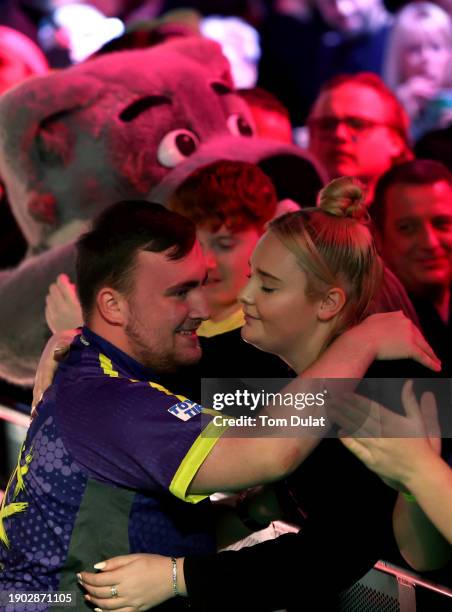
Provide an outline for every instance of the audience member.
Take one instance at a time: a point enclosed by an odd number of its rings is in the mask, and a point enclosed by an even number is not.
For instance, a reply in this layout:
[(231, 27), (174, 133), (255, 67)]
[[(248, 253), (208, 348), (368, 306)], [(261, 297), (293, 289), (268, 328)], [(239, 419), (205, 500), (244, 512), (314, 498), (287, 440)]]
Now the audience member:
[(452, 17), (435, 4), (428, 2), (413, 2), (405, 6), (397, 15), (388, 41), (384, 71), (384, 78), (389, 87), (395, 92), (407, 111), (411, 122), (411, 132), (415, 141), (425, 133), (434, 129), (447, 126), (452, 120)]
[(270, 92), (258, 87), (251, 89), (242, 89), (238, 92), (247, 103), (252, 113), (256, 129), (256, 134), (261, 137), (277, 140), (288, 143), (292, 143), (292, 130), (288, 111), (280, 101)]
[(395, 167), (382, 176), (377, 185), (373, 204), (370, 211), (376, 226), (380, 251), (385, 261), (402, 283), (410, 296), (427, 339), (443, 362), (443, 373), (452, 376), (452, 361), (451, 352), (452, 340), (451, 293), (450, 286), (452, 278), (452, 175), (441, 163), (428, 160), (414, 160)]
[(205, 289), (210, 315), (209, 321), (204, 322), (198, 333), (202, 336), (211, 336), (241, 327), (244, 323), (242, 308), (238, 301), (239, 292), (247, 282), (249, 271), (249, 259), (259, 238), (264, 232), (266, 223), (275, 215), (277, 204), (275, 191), (269, 178), (255, 165), (243, 162), (229, 161), (218, 161), (203, 167), (191, 174), (176, 190), (168, 202), (168, 208), (191, 219), (196, 225), (198, 238), (203, 249), (208, 269), (208, 277)]
[(408, 119), (403, 108), (397, 99), (378, 76), (370, 73), (362, 73), (354, 76), (339, 76), (326, 83), (321, 90), (308, 118), (310, 137), (310, 150), (320, 161), (331, 178), (342, 176), (356, 176), (367, 186), (368, 204), (372, 199), (375, 183), (384, 172), (394, 165), (412, 158), (408, 137)]

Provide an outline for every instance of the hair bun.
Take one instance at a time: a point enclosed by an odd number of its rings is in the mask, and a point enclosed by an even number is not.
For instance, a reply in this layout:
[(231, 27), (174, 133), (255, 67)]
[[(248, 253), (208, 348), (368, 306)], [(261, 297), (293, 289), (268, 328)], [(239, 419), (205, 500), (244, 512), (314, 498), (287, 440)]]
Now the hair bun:
[(362, 183), (357, 179), (353, 177), (340, 177), (332, 181), (328, 184), (319, 192), (317, 204), (324, 212), (333, 216), (346, 218), (345, 217), (353, 218), (358, 220), (367, 217), (367, 209), (365, 205), (365, 192)]

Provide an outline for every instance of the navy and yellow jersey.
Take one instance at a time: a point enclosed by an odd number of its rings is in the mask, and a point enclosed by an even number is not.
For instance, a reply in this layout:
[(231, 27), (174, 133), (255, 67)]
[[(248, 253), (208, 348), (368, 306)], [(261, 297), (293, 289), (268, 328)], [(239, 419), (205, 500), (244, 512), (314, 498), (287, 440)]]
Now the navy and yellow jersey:
[[(0, 509), (0, 591), (77, 591), (76, 573), (93, 567), (95, 563), (113, 556), (136, 552), (148, 552), (178, 556), (215, 551), (209, 501), (202, 496), (191, 496), (186, 493), (194, 476), (220, 435), (211, 422), (206, 426), (211, 430), (208, 436), (201, 436), (201, 406), (180, 395), (175, 395), (159, 384), (155, 374), (85, 327), (81, 335), (75, 339), (68, 357), (59, 367), (53, 384), (47, 391), (29, 430)], [(86, 608), (80, 599), (77, 610)]]

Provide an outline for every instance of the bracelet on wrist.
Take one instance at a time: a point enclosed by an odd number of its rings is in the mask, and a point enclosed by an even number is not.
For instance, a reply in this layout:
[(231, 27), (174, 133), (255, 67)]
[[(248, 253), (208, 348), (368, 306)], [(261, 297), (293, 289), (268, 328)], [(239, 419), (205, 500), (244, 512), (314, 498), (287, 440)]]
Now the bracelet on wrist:
[(172, 570), (172, 586), (173, 596), (178, 597), (180, 594), (178, 590), (177, 581), (177, 562), (176, 558), (172, 557), (171, 556)]

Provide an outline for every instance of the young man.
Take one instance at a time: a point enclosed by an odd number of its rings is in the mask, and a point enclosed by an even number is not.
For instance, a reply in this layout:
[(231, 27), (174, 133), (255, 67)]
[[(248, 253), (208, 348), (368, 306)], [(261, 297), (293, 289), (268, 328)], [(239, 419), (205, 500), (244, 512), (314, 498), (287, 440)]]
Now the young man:
[(238, 300), (238, 294), (247, 282), (249, 273), (249, 261), (251, 254), (267, 224), (275, 214), (277, 209), (277, 200), (275, 190), (270, 179), (254, 164), (238, 161), (220, 160), (202, 167), (192, 173), (176, 190), (169, 200), (168, 207), (190, 219), (195, 223), (198, 237), (204, 253), (208, 270), (208, 276), (205, 288), (205, 293), (210, 313), (210, 319), (201, 325), (199, 335), (209, 337), (239, 328), (244, 324), (242, 308)]

